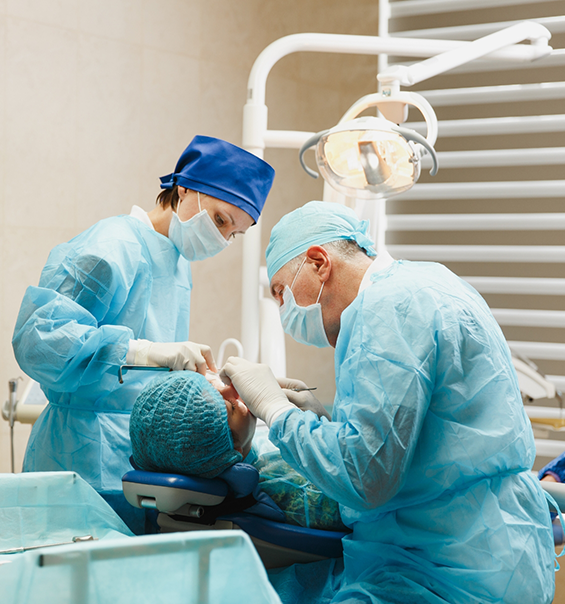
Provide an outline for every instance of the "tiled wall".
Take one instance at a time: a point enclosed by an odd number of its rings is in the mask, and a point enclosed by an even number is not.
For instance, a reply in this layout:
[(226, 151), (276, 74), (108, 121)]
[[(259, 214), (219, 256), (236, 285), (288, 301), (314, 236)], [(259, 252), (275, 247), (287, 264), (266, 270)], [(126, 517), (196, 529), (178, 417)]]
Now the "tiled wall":
[[(7, 380), (22, 374), (12, 355), (11, 336), (21, 300), (27, 285), (36, 284), (50, 249), (107, 216), (128, 212), (134, 203), (151, 210), (158, 190), (158, 176), (170, 172), (183, 149), (195, 133), (208, 134), (239, 144), (247, 79), (254, 60), (266, 45), (284, 35), (307, 31), (339, 33), (376, 34), (377, 1), (358, 0), (353, 4), (339, 0), (0, 0), (0, 194), (2, 246), (0, 256), (1, 293), (0, 302), (0, 403), (8, 396)], [(285, 58), (273, 70), (267, 93), (271, 127), (316, 131), (334, 124), (353, 101), (363, 94), (375, 91), (376, 58), (303, 54)], [(209, 343), (215, 350), (225, 337), (239, 337), (241, 241), (218, 257), (195, 265), (191, 339)], [(266, 157), (277, 169), (277, 179), (264, 216), (264, 246), (271, 226), (287, 211), (321, 195), (320, 185), (301, 172), (295, 151), (266, 151)], [(290, 343), (288, 373), (318, 385), (322, 400), (332, 400), (332, 350), (316, 351)], [(7, 423), (0, 420), (0, 471), (9, 471), (9, 433)], [(20, 468), (30, 427), (16, 425), (16, 469)]]

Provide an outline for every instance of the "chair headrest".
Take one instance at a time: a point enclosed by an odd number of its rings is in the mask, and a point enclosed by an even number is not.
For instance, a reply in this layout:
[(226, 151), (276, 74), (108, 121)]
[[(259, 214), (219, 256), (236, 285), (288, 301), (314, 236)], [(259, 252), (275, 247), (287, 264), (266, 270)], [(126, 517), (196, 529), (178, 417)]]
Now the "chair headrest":
[(253, 492), (259, 481), (259, 473), (256, 468), (248, 464), (240, 462), (233, 465), (222, 472), (218, 477), (226, 482), (231, 490), (237, 498), (246, 496)]

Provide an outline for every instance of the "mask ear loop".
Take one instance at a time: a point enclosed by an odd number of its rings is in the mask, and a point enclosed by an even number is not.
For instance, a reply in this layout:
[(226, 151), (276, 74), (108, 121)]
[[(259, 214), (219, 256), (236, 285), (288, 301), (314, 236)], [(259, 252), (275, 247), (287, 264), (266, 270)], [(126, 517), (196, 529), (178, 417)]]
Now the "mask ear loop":
[(323, 282), (318, 296), (316, 302), (316, 304), (318, 304), (321, 297), (322, 292), (325, 284), (325, 282)]
[[(306, 261), (307, 257), (305, 257), (302, 262), (295, 276), (289, 289), (292, 293), (292, 289), (299, 274)], [(316, 304), (318, 304), (325, 284), (325, 282), (323, 282), (319, 293), (316, 302)]]
[(305, 256), (297, 272), (296, 273), (291, 285), (290, 288), (291, 291), (300, 272), (306, 261), (307, 257)]

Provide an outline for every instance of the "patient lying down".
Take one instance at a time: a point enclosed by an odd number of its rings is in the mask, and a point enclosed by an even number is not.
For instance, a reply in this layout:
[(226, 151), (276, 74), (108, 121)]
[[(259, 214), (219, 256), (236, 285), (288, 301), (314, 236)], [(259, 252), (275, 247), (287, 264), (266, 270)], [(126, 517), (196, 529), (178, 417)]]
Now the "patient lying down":
[(130, 425), (133, 458), (136, 465), (144, 470), (183, 474), (208, 478), (213, 478), (235, 463), (243, 461), (252, 465), (259, 471), (261, 489), (270, 496), (283, 511), (289, 523), (309, 528), (344, 530), (339, 514), (338, 504), (324, 495), (282, 459), (279, 452), (264, 435), (254, 439), (256, 420), (231, 387), (225, 387), (220, 383), (212, 384), (200, 374), (185, 371), (169, 373), (150, 382), (140, 393), (132, 410)]

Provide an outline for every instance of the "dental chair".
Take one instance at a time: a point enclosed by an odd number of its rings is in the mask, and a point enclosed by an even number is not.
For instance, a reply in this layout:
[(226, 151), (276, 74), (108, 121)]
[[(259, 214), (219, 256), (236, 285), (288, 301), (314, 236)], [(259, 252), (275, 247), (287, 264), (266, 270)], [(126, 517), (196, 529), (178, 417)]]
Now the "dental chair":
[[(342, 538), (349, 533), (305, 528), (284, 523), (284, 515), (272, 500), (258, 489), (258, 473), (256, 469), (240, 462), (214, 480), (182, 475), (151, 472), (135, 469), (126, 473), (122, 479), (123, 491), (128, 502), (135, 507), (154, 512), (160, 533), (188, 531), (209, 530), (241, 529), (249, 535), (267, 569), (343, 556)], [(552, 495), (563, 513), (565, 513), (565, 484), (541, 482), (541, 487)], [(565, 535), (558, 516), (554, 516), (552, 524), (555, 545), (564, 545)]]
[(154, 511), (159, 531), (163, 533), (185, 531), (220, 529), (241, 529), (250, 536), (266, 568), (273, 568), (343, 556), (342, 538), (348, 533), (305, 528), (285, 523), (284, 514), (268, 496), (259, 489), (259, 474), (255, 468), (247, 464), (237, 463), (213, 480), (174, 474), (166, 474), (135, 469), (126, 473), (122, 479), (123, 491), (128, 502), (135, 507)]

